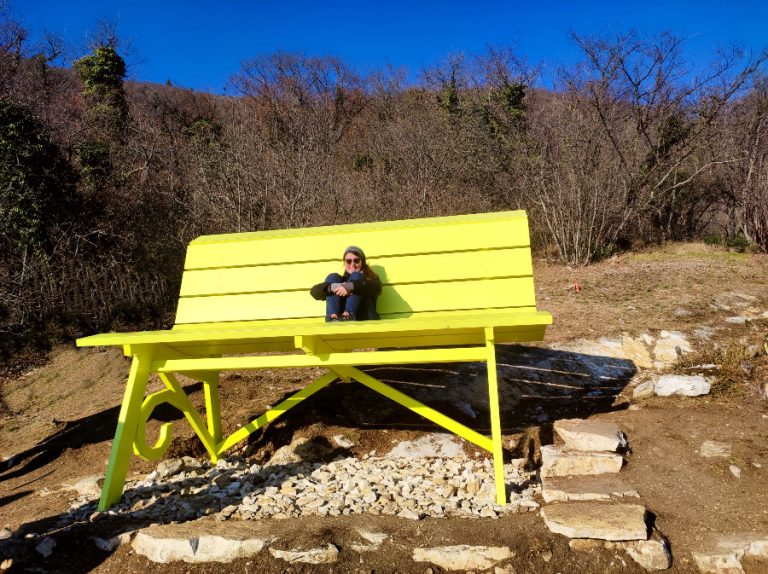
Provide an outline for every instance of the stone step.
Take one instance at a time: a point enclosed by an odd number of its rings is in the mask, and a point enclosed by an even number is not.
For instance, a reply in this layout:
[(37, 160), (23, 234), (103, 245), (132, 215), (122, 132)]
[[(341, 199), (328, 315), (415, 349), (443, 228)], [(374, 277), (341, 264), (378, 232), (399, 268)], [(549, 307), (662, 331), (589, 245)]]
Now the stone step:
[(417, 562), (428, 562), (436, 565), (445, 570), (453, 571), (458, 570), (462, 571), (473, 570), (487, 570), (495, 566), (499, 563), (515, 556), (509, 547), (495, 547), (458, 545), (428, 548), (415, 548), (413, 554), (413, 560)]
[(614, 542), (591, 539), (571, 539), (568, 546), (574, 551), (590, 551), (597, 548), (622, 549), (637, 563), (648, 571), (656, 571), (669, 569), (672, 564), (672, 556), (668, 543), (660, 535), (653, 539)]
[(612, 474), (601, 474), (603, 475), (559, 477), (553, 476), (542, 478), (542, 495), (546, 503), (556, 502), (602, 500), (607, 500), (612, 498), (633, 497), (639, 497), (638, 492), (628, 484), (617, 476)]
[(616, 473), (621, 470), (624, 459), (620, 454), (608, 452), (600, 452), (571, 450), (561, 447), (547, 445), (541, 447), (542, 465), (540, 471), (541, 477), (594, 475), (606, 473)]
[(132, 545), (135, 552), (157, 563), (170, 563), (180, 561), (190, 563), (225, 562), (256, 555), (275, 539), (270, 533), (267, 525), (257, 523), (241, 524), (230, 522), (224, 528), (218, 523), (198, 521), (183, 524), (153, 525), (138, 531)]
[(706, 541), (700, 550), (692, 552), (694, 560), (702, 574), (741, 574), (745, 571), (740, 562), (745, 555), (768, 561), (768, 533), (758, 534), (754, 533), (715, 536)]
[(572, 450), (589, 451), (609, 451), (614, 452), (628, 445), (624, 435), (614, 423), (594, 420), (574, 419), (565, 419), (554, 422), (554, 429), (565, 443), (566, 447)]
[(600, 502), (572, 502), (549, 505), (543, 508), (541, 514), (550, 531), (564, 535), (570, 538), (589, 538), (614, 541), (643, 540), (648, 539), (648, 531), (645, 519), (646, 512), (644, 506), (635, 504), (615, 504)]

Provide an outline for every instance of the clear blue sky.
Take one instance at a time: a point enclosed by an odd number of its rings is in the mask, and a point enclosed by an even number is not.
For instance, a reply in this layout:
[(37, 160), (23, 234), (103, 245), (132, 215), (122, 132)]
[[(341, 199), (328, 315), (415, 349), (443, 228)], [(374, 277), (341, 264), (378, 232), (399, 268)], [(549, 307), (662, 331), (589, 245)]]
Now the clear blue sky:
[(757, 51), (768, 49), (768, 0), (722, 2), (718, 0), (634, 2), (610, 1), (600, 2), (558, 1), (542, 2), (488, 1), (347, 1), (325, 2), (296, 0), (266, 1), (135, 0), (121, 2), (113, 0), (8, 0), (12, 12), (28, 30), (35, 42), (45, 30), (60, 35), (76, 56), (83, 54), (99, 20), (115, 21), (119, 37), (127, 41), (129, 76), (136, 80), (163, 83), (169, 80), (177, 85), (222, 93), (229, 77), (238, 71), (243, 60), (275, 51), (299, 51), (309, 55), (335, 55), (362, 72), (390, 65), (406, 68), (413, 79), (423, 68), (453, 53), (480, 54), (489, 46), (511, 46), (532, 64), (542, 63), (545, 78), (550, 78), (557, 65), (573, 63), (578, 56), (570, 38), (571, 31), (584, 35), (622, 32), (633, 28), (648, 35), (668, 30), (687, 39), (685, 54), (700, 64), (709, 59), (716, 48), (733, 43)]

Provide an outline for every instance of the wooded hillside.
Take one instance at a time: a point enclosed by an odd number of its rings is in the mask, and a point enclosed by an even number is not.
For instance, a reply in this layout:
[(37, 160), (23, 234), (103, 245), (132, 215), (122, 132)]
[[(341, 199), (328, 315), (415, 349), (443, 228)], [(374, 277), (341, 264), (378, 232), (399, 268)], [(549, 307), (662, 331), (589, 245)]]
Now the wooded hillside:
[(234, 96), (211, 95), (176, 87), (125, 82), (126, 66), (114, 36), (103, 39), (69, 68), (56, 67), (60, 45), (33, 50), (19, 24), (0, 14), (0, 357), (32, 342), (99, 330), (166, 326), (171, 324), (186, 243), (201, 234), (369, 221), (512, 209), (528, 210), (536, 249), (572, 265), (586, 264), (634, 244), (711, 236), (742, 248), (768, 249), (768, 82), (764, 66), (766, 57), (732, 50), (714, 55), (707, 64), (685, 60), (682, 41), (670, 34), (647, 38), (631, 33), (615, 37), (573, 37), (583, 56), (581, 63), (558, 72), (555, 89), (543, 88), (537, 70), (506, 49), (489, 49), (483, 56), (452, 56), (424, 71), (419, 82), (408, 82), (403, 71), (387, 69), (363, 77), (337, 58), (278, 53), (247, 60), (231, 80)]

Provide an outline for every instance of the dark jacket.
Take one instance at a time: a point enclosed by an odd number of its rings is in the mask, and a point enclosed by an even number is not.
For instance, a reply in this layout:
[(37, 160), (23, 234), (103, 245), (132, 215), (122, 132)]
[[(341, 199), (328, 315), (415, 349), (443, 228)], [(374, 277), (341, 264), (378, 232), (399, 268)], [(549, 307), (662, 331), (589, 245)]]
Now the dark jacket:
[[(377, 298), (381, 294), (382, 286), (381, 281), (377, 278), (352, 281), (354, 286), (353, 293), (363, 297), (357, 310), (356, 317), (357, 320), (372, 320), (380, 318), (376, 309)], [(312, 297), (318, 300), (324, 300), (331, 294), (329, 289), (331, 282), (322, 282), (312, 287), (310, 291)], [(344, 281), (348, 281), (350, 275), (345, 272), (343, 276)]]

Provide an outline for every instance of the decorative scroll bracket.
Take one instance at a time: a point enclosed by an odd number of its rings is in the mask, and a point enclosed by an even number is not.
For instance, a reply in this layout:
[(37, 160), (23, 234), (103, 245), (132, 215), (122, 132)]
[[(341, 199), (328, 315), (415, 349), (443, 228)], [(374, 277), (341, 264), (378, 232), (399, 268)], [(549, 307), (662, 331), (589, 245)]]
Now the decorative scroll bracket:
[(158, 439), (153, 447), (148, 445), (146, 437), (146, 424), (154, 409), (161, 404), (168, 403), (182, 412), (203, 444), (214, 463), (218, 460), (218, 450), (214, 439), (206, 427), (204, 422), (172, 373), (160, 373), (159, 376), (167, 388), (149, 395), (144, 400), (140, 409), (139, 418), (133, 445), (134, 454), (146, 460), (159, 460), (169, 448), (172, 438), (172, 423), (162, 423)]

